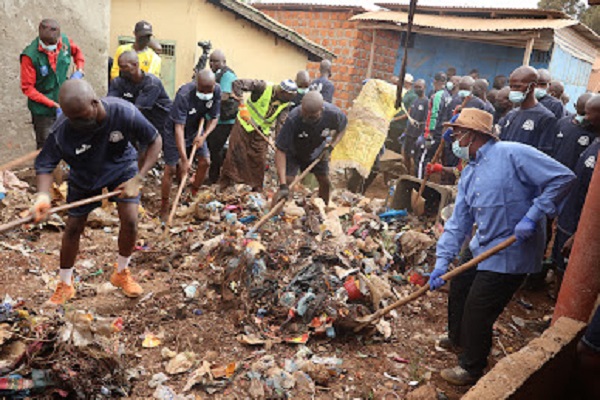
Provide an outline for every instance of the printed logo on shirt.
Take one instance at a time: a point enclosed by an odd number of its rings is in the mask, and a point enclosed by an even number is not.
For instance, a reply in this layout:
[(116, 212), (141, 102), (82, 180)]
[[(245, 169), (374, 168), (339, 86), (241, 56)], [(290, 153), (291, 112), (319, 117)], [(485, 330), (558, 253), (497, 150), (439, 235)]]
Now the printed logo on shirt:
[(578, 144), (582, 146), (588, 146), (590, 142), (590, 141), (588, 136), (581, 136), (578, 140)]
[(189, 113), (187, 114), (192, 115), (197, 113), (197, 110), (194, 108), (192, 108), (189, 112)]
[(330, 133), (330, 129), (328, 128), (326, 128), (322, 131), (321, 136), (321, 137), (325, 137), (323, 138), (329, 137)]
[(43, 76), (47, 76), (48, 74), (48, 66), (44, 65), (41, 65), (40, 68), (40, 74)]
[(316, 91), (320, 93), (322, 92), (323, 85), (321, 84), (323, 83), (317, 83), (319, 84), (313, 83), (315, 84), (311, 84), (309, 88), (309, 91)]
[(90, 149), (93, 146), (86, 144), (82, 144), (80, 148), (75, 149), (75, 154), (78, 155), (79, 155)]
[(110, 133), (109, 138), (109, 142), (114, 143), (121, 141), (124, 139), (124, 135), (119, 131), (114, 131)]
[(123, 97), (126, 98), (132, 98), (135, 96), (132, 93), (126, 92), (124, 94), (123, 92)]
[(535, 126), (533, 120), (526, 120), (523, 125), (522, 128), (524, 130), (529, 131), (533, 131)]
[(212, 108), (213, 102), (213, 100), (210, 100), (206, 102), (206, 108), (210, 108), (208, 109)]
[(297, 136), (300, 138), (308, 138), (308, 134), (304, 131)]
[(423, 105), (421, 104), (419, 104), (417, 108), (418, 108), (419, 111), (423, 111), (424, 109)]
[(596, 164), (596, 156), (589, 156), (584, 163), (584, 164), (587, 168), (594, 169)]
[(564, 135), (561, 130), (557, 135), (557, 138), (563, 138), (564, 136)]

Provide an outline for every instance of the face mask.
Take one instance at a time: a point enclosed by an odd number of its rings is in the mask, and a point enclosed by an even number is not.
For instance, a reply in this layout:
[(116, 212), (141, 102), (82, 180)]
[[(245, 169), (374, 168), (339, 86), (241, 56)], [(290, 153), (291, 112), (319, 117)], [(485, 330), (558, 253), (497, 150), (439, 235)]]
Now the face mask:
[(45, 44), (42, 40), (39, 40), (40, 46), (45, 50), (52, 52), (56, 51), (57, 47), (57, 44), (49, 45)]
[(454, 87), (454, 86), (453, 82), (447, 82), (446, 84), (446, 88), (450, 91), (452, 91)]
[(308, 89), (306, 88), (298, 88), (297, 91), (298, 94), (302, 94), (302, 95), (307, 93)]
[(98, 128), (98, 124), (95, 118), (92, 118), (88, 119), (81, 119), (69, 120), (70, 125), (76, 130), (79, 131), (92, 131)]
[(469, 150), (470, 144), (464, 147), (461, 147), (459, 143), (466, 134), (461, 137), (461, 138), (454, 141), (453, 140), (452, 146), (452, 150), (455, 156), (463, 160), (468, 161), (469, 161), (470, 157), (469, 156)]
[(538, 100), (542, 98), (547, 95), (547, 91), (546, 89), (536, 88), (534, 90), (534, 94), (536, 98)]
[(517, 104), (519, 104), (523, 102), (528, 94), (531, 88), (530, 84), (525, 92), (515, 91), (511, 90), (509, 93), (509, 99), (512, 103)]
[(576, 115), (574, 118), (575, 120), (581, 124), (585, 121), (585, 115)]
[(120, 77), (124, 79), (131, 80), (132, 78), (132, 74), (130, 72), (126, 71), (120, 71), (119, 74)]
[(467, 97), (471, 95), (471, 91), (467, 90), (459, 90), (458, 94), (459, 96), (459, 97), (463, 98)]
[(419, 97), (423, 95), (424, 94), (424, 90), (420, 89), (415, 89), (415, 95), (416, 93)]
[(208, 101), (213, 99), (213, 93), (202, 93), (197, 91), (196, 94), (199, 100), (200, 99), (202, 101)]

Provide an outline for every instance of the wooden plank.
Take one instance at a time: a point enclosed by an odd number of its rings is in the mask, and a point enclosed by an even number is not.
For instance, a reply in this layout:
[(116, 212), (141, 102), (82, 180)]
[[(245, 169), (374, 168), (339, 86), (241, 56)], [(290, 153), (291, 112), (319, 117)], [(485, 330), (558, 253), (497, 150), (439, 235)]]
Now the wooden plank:
[(375, 45), (377, 33), (377, 29), (373, 29), (372, 32), (372, 41), (370, 51), (370, 55), (366, 79), (370, 79), (372, 76), (372, 72), (374, 60), (375, 50)]
[(529, 66), (531, 56), (535, 40), (535, 39), (536, 38), (532, 37), (528, 39), (524, 54), (523, 65), (525, 66)]

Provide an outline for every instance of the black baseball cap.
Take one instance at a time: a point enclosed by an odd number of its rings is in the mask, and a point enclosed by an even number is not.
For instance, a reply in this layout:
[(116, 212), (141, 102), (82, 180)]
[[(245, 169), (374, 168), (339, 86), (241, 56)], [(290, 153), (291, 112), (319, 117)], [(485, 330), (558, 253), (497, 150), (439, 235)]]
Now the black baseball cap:
[(148, 22), (143, 20), (138, 22), (135, 25), (134, 32), (136, 35), (143, 36), (153, 35), (152, 29), (152, 25)]

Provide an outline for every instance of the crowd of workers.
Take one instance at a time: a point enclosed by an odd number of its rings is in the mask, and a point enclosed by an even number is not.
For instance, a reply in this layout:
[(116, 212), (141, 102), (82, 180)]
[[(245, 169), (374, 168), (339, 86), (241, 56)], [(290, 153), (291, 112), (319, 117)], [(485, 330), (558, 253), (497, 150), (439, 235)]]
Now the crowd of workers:
[[(330, 60), (321, 62), (320, 77), (311, 82), (308, 72), (300, 71), (295, 78), (272, 84), (258, 79), (240, 79), (227, 64), (224, 52), (205, 46), (204, 61), (210, 68), (198, 68), (192, 81), (180, 87), (172, 101), (160, 81), (160, 59), (150, 23), (141, 20), (134, 27), (135, 43), (119, 46), (111, 69), (108, 96), (100, 98), (83, 78), (84, 58), (82, 50), (61, 32), (57, 22), (47, 18), (39, 24), (39, 35), (21, 54), (21, 84), (28, 101), (40, 153), (35, 162), (38, 195), (32, 208), (36, 222), (48, 217), (53, 172), (62, 159), (70, 166), (67, 203), (100, 194), (103, 188), (121, 191), (115, 199), (120, 221), (117, 262), (110, 282), (132, 298), (144, 292), (132, 277), (128, 267), (136, 240), (138, 205), (144, 177), (162, 155), (165, 164), (161, 190), (161, 218), (167, 218), (173, 177), (184, 178), (191, 167), (190, 152), (196, 147), (197, 168), (191, 184), (192, 194), (202, 185), (219, 184), (221, 188), (241, 182), (261, 191), (269, 145), (275, 149), (275, 164), (280, 187), (275, 200), (289, 197), (292, 178), (325, 153), (313, 171), (319, 183), (319, 196), (328, 202), (330, 193), (328, 153), (342, 139), (348, 119), (332, 102), (334, 97)], [(437, 260), (429, 282), (432, 291), (445, 284), (441, 277), (458, 257), (461, 262), (478, 255), (515, 234), (518, 242), (452, 281), (448, 307), (449, 336), (440, 339), (440, 345), (460, 352), (458, 366), (442, 371), (442, 377), (452, 384), (472, 384), (483, 374), (492, 343), (493, 324), (525, 279), (540, 273), (551, 224), (557, 224), (552, 257), (560, 277), (564, 271), (600, 146), (600, 96), (586, 93), (577, 98), (574, 116), (566, 112), (563, 84), (553, 80), (548, 70), (521, 66), (508, 76), (496, 76), (492, 87), (474, 71), (459, 77), (455, 68), (434, 74), (431, 93), (426, 93), (427, 82), (406, 75), (402, 107), (390, 125), (389, 146), (402, 152), (408, 171), (419, 176), (439, 174), (442, 182), (459, 183), (454, 210), (437, 245)], [(73, 269), (86, 219), (99, 202), (70, 209), (60, 251), (60, 282), (47, 304), (61, 305), (74, 297)], [(583, 340), (585, 352), (600, 355), (598, 314)], [(444, 145), (441, 162), (430, 162), (438, 147)], [(70, 62), (75, 64), (75, 72), (67, 79)]]

